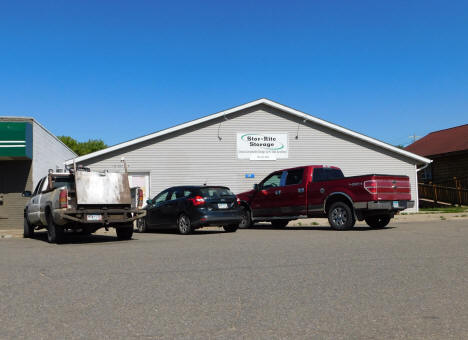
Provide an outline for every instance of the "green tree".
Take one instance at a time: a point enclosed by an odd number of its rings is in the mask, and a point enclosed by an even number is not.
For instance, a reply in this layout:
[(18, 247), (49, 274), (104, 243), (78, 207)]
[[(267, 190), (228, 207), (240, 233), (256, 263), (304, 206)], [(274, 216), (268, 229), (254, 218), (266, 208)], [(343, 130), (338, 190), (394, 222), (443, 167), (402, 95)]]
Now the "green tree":
[(69, 136), (58, 136), (59, 139), (73, 151), (80, 156), (84, 155), (100, 150), (104, 149), (108, 147), (101, 139), (90, 139), (86, 142), (80, 142), (73, 138)]

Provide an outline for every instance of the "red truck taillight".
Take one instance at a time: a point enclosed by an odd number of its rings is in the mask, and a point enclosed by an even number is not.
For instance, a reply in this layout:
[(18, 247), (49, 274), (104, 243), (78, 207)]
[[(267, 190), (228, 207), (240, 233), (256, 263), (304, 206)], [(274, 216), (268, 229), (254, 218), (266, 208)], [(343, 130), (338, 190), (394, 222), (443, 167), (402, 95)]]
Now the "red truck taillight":
[(59, 198), (59, 204), (60, 208), (67, 208), (68, 206), (68, 193), (67, 189), (63, 189), (60, 191)]
[(377, 181), (375, 180), (369, 180), (364, 182), (364, 189), (368, 191), (371, 194), (377, 194), (378, 188)]
[(197, 206), (205, 204), (205, 201), (203, 197), (199, 196), (195, 196), (194, 198), (189, 198), (189, 199), (195, 207), (196, 206)]

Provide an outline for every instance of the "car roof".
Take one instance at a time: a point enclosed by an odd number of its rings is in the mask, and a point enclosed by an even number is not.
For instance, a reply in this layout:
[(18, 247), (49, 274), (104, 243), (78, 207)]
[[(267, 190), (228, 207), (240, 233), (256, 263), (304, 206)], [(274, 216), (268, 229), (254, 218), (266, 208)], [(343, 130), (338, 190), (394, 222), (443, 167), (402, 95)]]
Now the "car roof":
[(222, 188), (229, 189), (229, 188), (225, 186), (213, 185), (186, 185), (182, 186), (177, 186), (171, 187), (164, 190), (184, 189), (194, 189), (211, 188)]

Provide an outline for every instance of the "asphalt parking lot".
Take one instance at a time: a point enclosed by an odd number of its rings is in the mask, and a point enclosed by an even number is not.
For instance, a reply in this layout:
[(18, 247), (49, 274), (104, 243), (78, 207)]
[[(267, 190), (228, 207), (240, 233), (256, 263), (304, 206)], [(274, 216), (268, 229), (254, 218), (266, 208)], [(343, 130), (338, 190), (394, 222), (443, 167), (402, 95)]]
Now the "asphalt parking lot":
[(192, 235), (184, 236), (170, 232), (143, 234), (135, 234), (132, 241), (118, 241), (112, 235), (74, 236), (64, 245), (47, 244), (43, 233), (35, 239), (10, 238), (0, 240), (0, 338), (69, 339), (175, 339), (300, 339), (320, 338), (339, 339), (390, 339), (401, 338), (462, 339), (468, 337), (468, 220), (442, 221), (395, 223), (387, 230), (372, 230), (359, 226), (354, 231), (336, 232), (324, 226), (299, 226), (276, 231), (265, 227), (229, 233), (213, 230), (199, 231)]

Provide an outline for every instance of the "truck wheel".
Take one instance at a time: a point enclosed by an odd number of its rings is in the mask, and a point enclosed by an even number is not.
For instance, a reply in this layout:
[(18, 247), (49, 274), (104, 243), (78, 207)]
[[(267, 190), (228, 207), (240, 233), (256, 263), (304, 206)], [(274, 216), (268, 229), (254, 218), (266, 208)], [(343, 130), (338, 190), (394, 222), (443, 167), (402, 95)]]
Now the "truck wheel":
[(334, 202), (331, 206), (328, 212), (328, 217), (329, 223), (332, 229), (337, 230), (348, 230), (354, 226), (355, 222), (354, 214), (351, 209), (346, 203), (342, 202)]
[(177, 222), (177, 226), (180, 234), (186, 235), (192, 233), (193, 229), (190, 219), (187, 215), (183, 214), (181, 214), (178, 219)]
[(238, 228), (238, 225), (237, 224), (233, 224), (231, 225), (223, 226), (223, 229), (227, 232), (236, 232)]
[(32, 238), (34, 234), (34, 226), (30, 224), (30, 223), (27, 217), (25, 215), (24, 220), (24, 228), (23, 237), (26, 238)]
[(238, 226), (239, 228), (244, 229), (249, 228), (253, 225), (251, 217), (251, 213), (250, 213), (249, 209), (244, 206), (242, 206), (241, 209), (241, 213), (242, 219)]
[(378, 215), (372, 216), (365, 218), (366, 223), (372, 228), (377, 229), (385, 228), (389, 223), (391, 218), (389, 215)]
[(147, 231), (147, 227), (146, 220), (145, 218), (140, 218), (142, 219), (137, 220), (137, 229), (139, 233), (145, 233)]
[(117, 227), (116, 230), (117, 238), (120, 240), (129, 240), (132, 238), (133, 232), (133, 224), (129, 224), (121, 227)]
[(63, 242), (64, 234), (64, 230), (61, 226), (57, 226), (54, 221), (52, 216), (49, 212), (47, 215), (47, 234), (48, 242), (50, 243), (54, 243), (59, 244)]
[(286, 227), (289, 222), (289, 220), (272, 220), (271, 223), (274, 228), (282, 228)]

